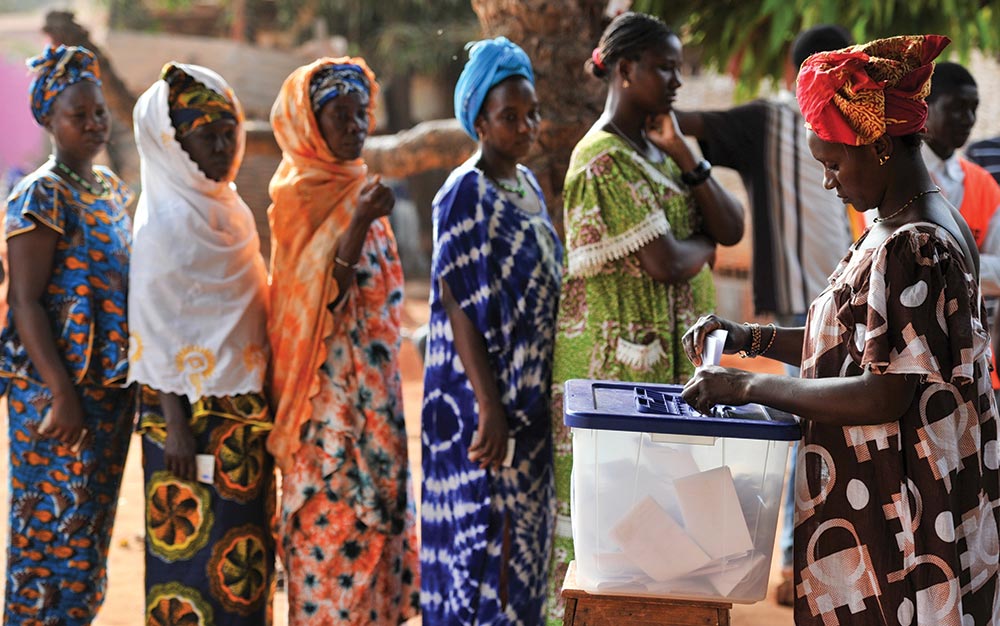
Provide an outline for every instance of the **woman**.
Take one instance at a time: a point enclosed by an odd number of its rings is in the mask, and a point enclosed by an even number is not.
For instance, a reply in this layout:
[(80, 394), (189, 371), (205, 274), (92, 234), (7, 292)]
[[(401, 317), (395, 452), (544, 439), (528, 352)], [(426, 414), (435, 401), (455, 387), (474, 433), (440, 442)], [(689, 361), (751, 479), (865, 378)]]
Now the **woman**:
[[(570, 377), (675, 383), (687, 380), (693, 370), (682, 356), (679, 339), (687, 327), (715, 305), (710, 267), (717, 244), (734, 245), (743, 235), (743, 209), (712, 177), (708, 161), (698, 161), (682, 138), (670, 109), (681, 83), (681, 40), (660, 20), (644, 14), (624, 13), (611, 21), (587, 65), (590, 72), (609, 83), (604, 113), (574, 149), (566, 178), (564, 195), (567, 260), (560, 303), (553, 372), (553, 410), (558, 518), (549, 598), (556, 600), (573, 553), (569, 519), (572, 455), (569, 429), (562, 424), (562, 386)], [(646, 131), (657, 117), (667, 116), (653, 143)], [(561, 609), (549, 614), (557, 622)]]
[(11, 507), (4, 614), (4, 624), (44, 624), (89, 625), (95, 618), (105, 594), (107, 555), (132, 424), (134, 396), (125, 383), (128, 364), (126, 301), (130, 247), (130, 220), (125, 210), (132, 194), (112, 171), (93, 162), (109, 140), (110, 116), (102, 94), (99, 67), (93, 54), (84, 48), (60, 46), (28, 61), (35, 75), (30, 87), (33, 118), (50, 133), (55, 152), (45, 164), (17, 184), (7, 200), (5, 227), (10, 263), (9, 315), (0, 340), (0, 393), (8, 393)]
[(549, 219), (540, 187), (529, 169), (519, 164), (537, 137), (540, 119), (530, 62), (523, 50), (503, 37), (474, 44), (455, 91), (455, 112), (467, 133), (480, 142), (479, 151), (452, 173), (434, 200), (434, 251), (432, 264), (430, 333), (423, 408), (422, 597), (424, 620), (432, 625), (542, 624), (552, 526), (553, 490), (549, 387), (556, 307), (561, 277), (561, 245)]
[(134, 111), (135, 135), (141, 158), (142, 192), (135, 217), (130, 285), (129, 323), (131, 339), (129, 381), (141, 384), (139, 426), (142, 437), (146, 500), (146, 623), (151, 626), (176, 622), (179, 611), (200, 612), (206, 624), (257, 625), (270, 622), (274, 553), (270, 522), (273, 515), (273, 463), (263, 447), (272, 423), (262, 388), (267, 362), (266, 310), (267, 276), (253, 216), (232, 184), (242, 159), (245, 140), (242, 107), (227, 83), (208, 68), (171, 62), (164, 66), (160, 79), (139, 97)]
[(931, 181), (919, 150), (934, 59), (949, 41), (942, 36), (929, 35), (890, 38), (810, 57), (800, 69), (797, 96), (810, 132), (810, 151), (825, 168), (824, 185), (858, 210), (878, 209), (878, 219), (851, 249), (830, 279), (830, 286), (811, 304), (805, 328), (768, 328), (736, 324), (708, 315), (684, 336), (685, 349), (697, 365), (704, 334), (720, 327), (730, 331), (727, 347), (803, 365), (801, 379), (709, 367), (696, 375), (683, 391), (686, 401), (703, 412), (717, 403), (759, 402), (803, 417), (796, 483), (795, 624), (957, 624), (979, 626), (995, 623), (999, 524), (996, 508), (1000, 493), (996, 406), (991, 392), (985, 312), (978, 286), (978, 259), (972, 234)]
[(375, 123), (373, 112), (378, 87), (373, 73), (361, 58), (325, 58), (296, 70), (287, 78), (272, 109), (271, 122), (284, 158), (270, 183), (272, 248), (269, 332), (273, 354), (271, 379), (276, 425), (267, 443), (282, 471), (281, 526), (291, 625), (340, 623), (359, 624), (398, 624), (419, 611), (418, 559), (412, 504), (409, 500), (407, 452), (398, 361), (403, 278), (388, 217), (395, 201), (391, 191), (376, 179), (369, 179), (361, 155), (364, 142)]

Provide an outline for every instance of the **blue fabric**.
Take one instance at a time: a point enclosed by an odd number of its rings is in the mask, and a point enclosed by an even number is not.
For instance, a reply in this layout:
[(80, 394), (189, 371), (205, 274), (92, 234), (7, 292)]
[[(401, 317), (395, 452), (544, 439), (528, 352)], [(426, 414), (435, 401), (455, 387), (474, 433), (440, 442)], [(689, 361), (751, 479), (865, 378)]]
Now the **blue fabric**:
[(52, 104), (58, 95), (67, 88), (79, 82), (89, 80), (101, 85), (99, 64), (91, 51), (82, 47), (60, 45), (58, 48), (48, 47), (42, 54), (27, 61), (27, 65), (35, 75), (29, 88), (31, 99), (32, 114), (39, 124), (43, 124), (43, 118), (50, 111)]
[[(554, 493), (550, 404), (551, 361), (561, 280), (562, 247), (544, 208), (537, 214), (528, 214), (509, 201), (481, 172), (467, 163), (453, 172), (435, 199), (430, 330), (425, 373), (422, 421), (423, 481), (421, 572), (423, 623), (439, 626), (482, 624), (542, 624), (547, 582), (547, 564), (554, 524)], [(512, 467), (489, 472), (468, 461), (467, 453), (478, 424), (478, 404), (453, 342), (449, 321), (441, 299), (439, 281), (444, 281), (468, 318), (484, 337), (512, 437), (516, 440)], [(500, 606), (500, 573), (508, 568), (507, 607)], [(518, 169), (540, 198), (541, 192), (529, 169)], [(501, 558), (504, 529), (509, 524), (509, 557)]]
[(22, 379), (12, 381), (8, 398), (10, 457), (9, 492), (11, 503), (8, 531), (4, 626), (55, 624), (62, 626), (90, 626), (103, 601), (107, 586), (106, 564), (124, 465), (130, 440), (135, 397), (131, 388), (77, 387), (88, 433), (78, 454), (51, 438), (37, 438), (37, 430), (51, 409), (52, 396), (47, 388)]
[(314, 113), (318, 113), (327, 102), (338, 96), (353, 93), (362, 94), (366, 98), (370, 97), (370, 87), (368, 79), (361, 67), (354, 64), (345, 64), (337, 65), (331, 64), (317, 71), (310, 80), (310, 99)]
[[(45, 165), (20, 181), (8, 198), (4, 232), (8, 239), (39, 227), (46, 227), (59, 233), (49, 286), (43, 298), (43, 304), (50, 319), (60, 355), (74, 383), (110, 386), (125, 384), (128, 365), (128, 337), (126, 308), (132, 223), (125, 209), (133, 194), (117, 176), (105, 167), (94, 168), (110, 189), (106, 195), (94, 196), (72, 186)], [(12, 313), (8, 311), (7, 322), (0, 334), (0, 394), (4, 378), (22, 378), (41, 385), (41, 377), (30, 360), (18, 334)]]
[(479, 140), (473, 125), (489, 91), (495, 85), (512, 76), (522, 76), (534, 84), (534, 77), (530, 60), (524, 51), (518, 46), (504, 37), (499, 37), (489, 40), (483, 40), (469, 44), (469, 58), (460, 76), (455, 88), (454, 101), (455, 115), (468, 135), (475, 140)]

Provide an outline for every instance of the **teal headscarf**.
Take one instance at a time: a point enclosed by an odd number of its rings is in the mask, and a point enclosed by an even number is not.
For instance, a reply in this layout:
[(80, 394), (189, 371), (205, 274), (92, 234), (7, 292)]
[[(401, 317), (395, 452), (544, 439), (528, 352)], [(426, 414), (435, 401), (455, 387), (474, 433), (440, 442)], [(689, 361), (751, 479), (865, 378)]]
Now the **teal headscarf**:
[(524, 51), (518, 46), (504, 37), (468, 43), (469, 58), (460, 76), (455, 89), (454, 99), (455, 115), (468, 135), (478, 141), (474, 123), (489, 91), (495, 85), (512, 76), (522, 76), (534, 85), (534, 77), (530, 60)]

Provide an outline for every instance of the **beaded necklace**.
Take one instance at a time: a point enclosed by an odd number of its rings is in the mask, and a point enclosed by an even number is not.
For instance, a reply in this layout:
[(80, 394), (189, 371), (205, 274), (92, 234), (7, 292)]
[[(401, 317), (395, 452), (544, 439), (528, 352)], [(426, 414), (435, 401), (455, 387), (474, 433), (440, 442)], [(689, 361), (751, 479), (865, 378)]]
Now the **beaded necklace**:
[(515, 173), (517, 185), (515, 186), (505, 182), (498, 178), (493, 179), (499, 187), (503, 190), (516, 195), (520, 198), (525, 198), (526, 190), (519, 174), (520, 173)]
[(55, 161), (56, 168), (61, 172), (66, 174), (72, 180), (82, 187), (86, 191), (92, 195), (97, 196), (103, 195), (109, 191), (109, 187), (102, 177), (94, 173), (100, 184), (100, 191), (90, 182), (84, 179), (78, 174), (66, 165), (59, 161)]

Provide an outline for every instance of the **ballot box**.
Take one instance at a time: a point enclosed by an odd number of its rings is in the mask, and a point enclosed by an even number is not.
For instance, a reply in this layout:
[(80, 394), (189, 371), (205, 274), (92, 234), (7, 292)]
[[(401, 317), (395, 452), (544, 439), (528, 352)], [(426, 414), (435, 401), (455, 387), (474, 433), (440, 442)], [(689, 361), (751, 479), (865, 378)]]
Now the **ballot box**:
[(681, 386), (591, 380), (569, 380), (565, 384), (564, 421), (572, 430), (573, 454), (571, 506), (577, 585), (592, 593), (640, 595), (708, 601), (751, 603), (765, 598), (790, 442), (800, 439), (800, 428), (792, 415), (759, 405), (715, 407), (709, 415), (700, 414), (681, 400)]

